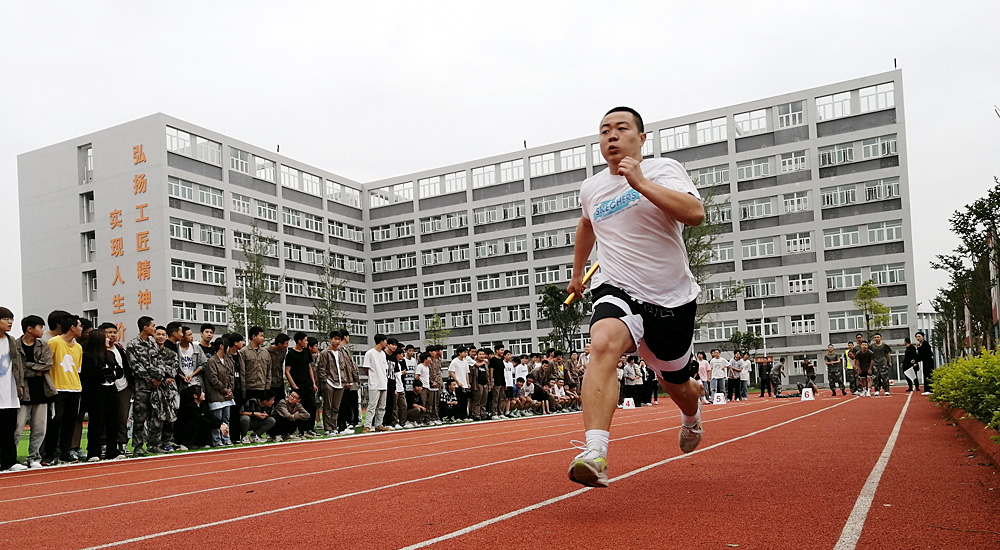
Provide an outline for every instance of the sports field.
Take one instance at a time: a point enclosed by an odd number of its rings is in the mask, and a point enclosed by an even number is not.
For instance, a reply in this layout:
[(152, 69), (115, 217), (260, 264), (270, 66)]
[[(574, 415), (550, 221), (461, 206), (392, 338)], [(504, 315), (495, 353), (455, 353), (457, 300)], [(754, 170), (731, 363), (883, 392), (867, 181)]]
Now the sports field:
[(449, 426), (52, 468), (0, 475), (0, 548), (252, 548), (256, 547), (333, 548), (761, 548), (1000, 548), (1000, 476), (926, 397), (906, 394), (883, 398), (760, 399), (705, 408), (705, 437), (697, 452), (682, 456), (677, 448), (678, 412), (666, 399), (657, 406), (617, 412), (609, 455), (611, 486), (606, 489), (584, 489), (568, 481), (565, 469), (576, 452), (568, 441), (583, 436), (579, 413)]

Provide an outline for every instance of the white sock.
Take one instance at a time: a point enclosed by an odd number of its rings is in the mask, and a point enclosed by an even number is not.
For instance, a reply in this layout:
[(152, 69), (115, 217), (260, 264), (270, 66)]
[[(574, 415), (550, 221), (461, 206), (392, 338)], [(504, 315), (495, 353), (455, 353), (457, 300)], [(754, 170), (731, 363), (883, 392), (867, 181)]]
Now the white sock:
[(602, 455), (606, 456), (608, 451), (610, 432), (605, 430), (587, 430), (585, 433), (586, 443), (588, 448), (598, 450)]
[(700, 420), (701, 414), (700, 407), (698, 411), (695, 416), (687, 416), (682, 410), (681, 413), (682, 425), (691, 428), (695, 427)]

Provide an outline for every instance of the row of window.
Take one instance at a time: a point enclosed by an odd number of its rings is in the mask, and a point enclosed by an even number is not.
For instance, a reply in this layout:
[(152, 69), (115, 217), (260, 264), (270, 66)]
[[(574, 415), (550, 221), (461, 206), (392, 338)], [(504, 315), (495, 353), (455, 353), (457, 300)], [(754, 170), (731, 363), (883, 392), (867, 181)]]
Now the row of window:
[[(318, 233), (326, 232), (332, 236), (356, 242), (363, 242), (363, 230), (359, 226), (337, 221), (324, 219), (324, 217), (287, 207), (281, 207), (282, 222), (286, 225), (300, 228)], [(168, 195), (175, 198), (195, 202), (216, 208), (224, 208), (223, 190), (188, 181), (168, 175)], [(233, 192), (231, 192), (231, 211), (273, 222), (278, 222), (278, 205)]]
[[(740, 220), (771, 217), (782, 213), (786, 214), (796, 212), (812, 210), (811, 192), (806, 190), (778, 195), (760, 197), (739, 202)], [(827, 208), (842, 206), (857, 202), (858, 184), (854, 183), (821, 189), (821, 208)], [(898, 176), (863, 182), (864, 188), (864, 198), (868, 202), (898, 197), (900, 193)], [(711, 221), (721, 223), (732, 221), (732, 206), (729, 201), (709, 207), (706, 213)]]
[[(862, 244), (861, 237), (862, 233), (861, 226), (847, 226), (823, 230), (824, 249), (835, 249), (903, 240), (902, 219), (883, 222), (875, 222), (866, 225), (866, 241)], [(783, 239), (784, 245), (784, 253), (790, 254), (814, 251), (812, 231), (790, 233), (780, 236), (770, 236), (741, 240), (741, 260), (780, 255), (782, 251), (780, 246)], [(735, 244), (731, 242), (714, 242), (710, 251), (710, 262), (714, 263), (735, 261)]]
[[(750, 318), (745, 320), (745, 330), (765, 337), (806, 334), (816, 334), (820, 332), (816, 313), (781, 317)], [(695, 341), (710, 342), (729, 340), (734, 333), (740, 329), (738, 320), (706, 323), (695, 331)], [(862, 311), (846, 311), (830, 312), (827, 316), (829, 332), (857, 331), (866, 329)], [(908, 327), (908, 312), (905, 306), (890, 308), (890, 318), (888, 327)]]
[[(279, 169), (274, 161), (250, 153), (230, 146), (230, 169), (272, 183), (277, 183), (276, 176), (280, 173), (280, 182), (282, 186), (298, 190), (322, 198), (324, 189), (323, 178), (282, 164)], [(166, 143), (168, 151), (194, 158), (213, 165), (222, 167), (222, 147), (220, 143), (174, 128), (166, 126)], [(361, 190), (329, 180), (325, 181), (325, 191), (327, 199), (356, 208), (361, 208)]]
[[(527, 252), (527, 235), (517, 235), (507, 237), (474, 242), (476, 258), (483, 258)], [(470, 260), (470, 244), (461, 244), (452, 246), (424, 250), (420, 251), (421, 265), (429, 266)], [(532, 250), (542, 250), (552, 248), (571, 246), (575, 243), (575, 228), (546, 231), (532, 234)], [(417, 252), (407, 252), (396, 254), (381, 256), (372, 259), (372, 267), (374, 274), (415, 268), (417, 264)]]
[[(172, 317), (180, 321), (203, 322), (225, 325), (229, 320), (229, 313), (226, 306), (174, 300), (172, 304)], [(306, 331), (315, 332), (319, 329), (316, 320), (311, 314), (285, 313), (283, 324), (281, 312), (268, 310), (268, 328), (277, 330), (286, 329), (290, 331)], [(351, 334), (363, 336), (367, 335), (367, 322), (359, 320), (347, 319), (348, 330)], [(198, 314), (199, 308), (201, 312), (200, 319)]]
[[(905, 284), (905, 266), (902, 262), (890, 264), (879, 264), (864, 268), (846, 268), (826, 271), (826, 290), (843, 290), (856, 289), (866, 280), (872, 280), (879, 286)], [(789, 294), (810, 293), (815, 291), (814, 273), (801, 273), (779, 276), (743, 279), (742, 293), (745, 298), (758, 298)], [(706, 283), (703, 287), (700, 300), (704, 302), (735, 299), (739, 287), (727, 281)]]

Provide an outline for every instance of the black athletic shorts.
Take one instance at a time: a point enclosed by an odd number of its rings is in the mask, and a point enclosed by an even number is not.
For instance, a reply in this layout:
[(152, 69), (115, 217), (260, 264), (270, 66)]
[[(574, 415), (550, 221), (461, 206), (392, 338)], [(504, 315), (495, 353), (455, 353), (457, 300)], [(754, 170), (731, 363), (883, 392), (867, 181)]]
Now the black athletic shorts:
[[(682, 383), (697, 372), (697, 362), (692, 370), (694, 324), (697, 304), (694, 300), (681, 306), (670, 308), (640, 302), (632, 298), (621, 289), (606, 283), (592, 290), (594, 310), (590, 326), (602, 319), (613, 318), (621, 320), (629, 330), (635, 346), (626, 352), (638, 352), (646, 364), (670, 383)], [(667, 373), (675, 373), (668, 378)]]

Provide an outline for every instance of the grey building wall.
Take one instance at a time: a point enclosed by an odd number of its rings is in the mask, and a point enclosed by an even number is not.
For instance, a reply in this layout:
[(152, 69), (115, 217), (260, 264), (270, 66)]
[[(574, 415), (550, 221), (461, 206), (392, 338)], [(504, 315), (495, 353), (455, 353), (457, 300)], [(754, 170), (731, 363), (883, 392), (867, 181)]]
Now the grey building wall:
[[(535, 250), (533, 236), (546, 231), (557, 231), (560, 239), (574, 230), (579, 217), (578, 207), (533, 215), (532, 200), (579, 190), (580, 181), (606, 167), (595, 152), (596, 135), (362, 184), (165, 115), (158, 114), (19, 156), (19, 182), (23, 197), (42, 197), (21, 203), (26, 309), (42, 313), (59, 306), (97, 312), (101, 321), (126, 319), (125, 326), (134, 326), (136, 293), (147, 286), (154, 296), (149, 312), (158, 319), (171, 318), (173, 301), (197, 303), (197, 322), (203, 321), (203, 305), (220, 304), (217, 286), (171, 279), (170, 259), (224, 266), (230, 288), (241, 253), (233, 250), (232, 231), (248, 231), (251, 221), (279, 240), (278, 258), (268, 259), (273, 275), (318, 281), (318, 268), (284, 258), (284, 243), (321, 249), (364, 259), (364, 274), (343, 273), (346, 283), (366, 292), (365, 303), (348, 306), (353, 316), (366, 322), (365, 335), (374, 334), (376, 321), (392, 321), (400, 333), (399, 318), (419, 317), (418, 331), (405, 330), (412, 339), (425, 339), (425, 315), (472, 311), (472, 327), (453, 327), (449, 344), (515, 341), (535, 347), (548, 330), (535, 308), (542, 286), (536, 278), (540, 269), (559, 266), (558, 285), (567, 281), (566, 266), (572, 263), (572, 245)], [(895, 71), (647, 124), (648, 156), (667, 156), (679, 160), (690, 171), (723, 164), (729, 167), (729, 182), (701, 189), (732, 205), (733, 218), (718, 241), (735, 243), (735, 260), (711, 266), (716, 274), (710, 282), (776, 277), (779, 292), (764, 299), (765, 316), (778, 320), (778, 335), (768, 338), (768, 352), (787, 356), (818, 355), (827, 341), (841, 342), (855, 331), (829, 331), (829, 312), (852, 310), (852, 290), (825, 288), (826, 271), (861, 267), (865, 279), (874, 263), (904, 263), (905, 282), (883, 288), (885, 304), (907, 308), (908, 325), (916, 326), (916, 318), (901, 71)], [(148, 159), (143, 168), (149, 182), (150, 250), (155, 272), (141, 289), (127, 275), (125, 285), (110, 286), (117, 260), (133, 260), (134, 252), (117, 259), (108, 254), (108, 210), (133, 208), (131, 147), (142, 142)], [(271, 183), (229, 168), (229, 146), (283, 164), (361, 191), (360, 209), (330, 199), (322, 187), (319, 196), (282, 186), (278, 173)], [(363, 244), (287, 226), (280, 215), (283, 206), (364, 229)], [(168, 125), (223, 144), (221, 166), (203, 162), (184, 154), (168, 153), (164, 133)], [(169, 239), (170, 217), (223, 227), (226, 246), (214, 247)], [(223, 191), (222, 209), (168, 197), (168, 175)], [(761, 299), (738, 297), (724, 306), (708, 321), (735, 323), (738, 330), (746, 330), (746, 319), (760, 317)], [(894, 108), (859, 114), (859, 89), (888, 82), (894, 83)], [(818, 122), (816, 97), (849, 91), (853, 115)], [(831, 251), (823, 247), (823, 229), (861, 225), (861, 246)], [(233, 210), (232, 193), (277, 204), (278, 220), (266, 221)], [(475, 209), (511, 202), (524, 202), (524, 217), (477, 225)], [(902, 242), (866, 244), (866, 223), (902, 219)], [(852, 205), (823, 208), (820, 190), (843, 184), (859, 184), (859, 200)], [(884, 201), (864, 201), (864, 181), (898, 176), (900, 196)], [(861, 143), (867, 138), (896, 134), (896, 155), (870, 160), (861, 159)], [(465, 189), (421, 197), (421, 179), (464, 173)], [(476, 257), (476, 243), (524, 236), (527, 249), (483, 258)], [(458, 295), (425, 297), (423, 283), (469, 277), (472, 291)], [(426, 234), (420, 230), (420, 218), (463, 212), (468, 226)], [(820, 148), (855, 142), (855, 162), (820, 167)], [(290, 314), (310, 315), (311, 299), (281, 293), (274, 309), (281, 312), (284, 327)], [(743, 240), (776, 236), (776, 255), (765, 258), (741, 258)], [(423, 251), (467, 245), (468, 259), (423, 266)], [(725, 117), (726, 140), (697, 144), (696, 123)], [(740, 220), (740, 202), (772, 196), (773, 217)], [(416, 267), (374, 274), (373, 258), (415, 253)], [(690, 146), (668, 151), (661, 148), (660, 131), (690, 124)], [(739, 136), (735, 115), (764, 109), (768, 129)], [(417, 284), (417, 298), (400, 300), (394, 291), (392, 305), (374, 303), (373, 290)], [(739, 162), (770, 157), (770, 176), (741, 180), (737, 175)], [(778, 105), (803, 101), (803, 124), (779, 129)], [(784, 235), (794, 232), (812, 233), (812, 251), (795, 255), (784, 250)], [(413, 221), (411, 235), (373, 242), (372, 228)], [(370, 196), (402, 184), (412, 184), (411, 196), (373, 207)], [(787, 276), (812, 272), (815, 291), (804, 294), (789, 294)], [(808, 192), (809, 206), (805, 212), (782, 213), (783, 194)], [(791, 334), (790, 316), (816, 314), (817, 331), (809, 334)], [(780, 155), (805, 150), (806, 170), (781, 173)], [(94, 230), (98, 247), (93, 261), (80, 261), (80, 233)], [(93, 145), (95, 171), (86, 184), (80, 176), (80, 147)], [(95, 193), (94, 221), (80, 221), (79, 194)], [(552, 153), (553, 171), (531, 176), (531, 158)], [(522, 161), (523, 176), (501, 182), (500, 163)], [(496, 185), (474, 186), (474, 171), (493, 166)], [(583, 147), (583, 165), (564, 166), (559, 152)], [(82, 272), (98, 272), (98, 290), (91, 297), (82, 291)], [(500, 273), (500, 288), (478, 292), (477, 277)], [(506, 288), (505, 273), (527, 270), (528, 285)], [(508, 321), (507, 309), (529, 304), (530, 320)], [(501, 308), (500, 323), (479, 323), (479, 311), (488, 308)], [(112, 315), (111, 298), (121, 290), (128, 313)], [(906, 326), (887, 331), (893, 344), (912, 331)], [(703, 330), (695, 347), (702, 349), (717, 345)], [(56, 251), (45, 257), (32, 253), (34, 245)]]

